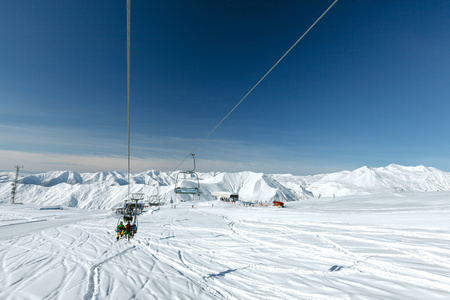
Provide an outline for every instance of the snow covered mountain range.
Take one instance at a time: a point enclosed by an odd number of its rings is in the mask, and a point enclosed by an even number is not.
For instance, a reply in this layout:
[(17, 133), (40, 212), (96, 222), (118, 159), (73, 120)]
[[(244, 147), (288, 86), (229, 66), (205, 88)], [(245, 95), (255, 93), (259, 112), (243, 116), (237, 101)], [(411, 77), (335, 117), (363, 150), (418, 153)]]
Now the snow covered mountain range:
[[(201, 195), (195, 199), (210, 200), (214, 199), (213, 193), (221, 192), (238, 193), (241, 200), (266, 202), (281, 201), (296, 201), (310, 198), (335, 197), (354, 195), (363, 195), (389, 192), (396, 193), (412, 191), (450, 191), (450, 173), (444, 172), (435, 168), (422, 166), (410, 167), (392, 164), (386, 167), (377, 168), (363, 167), (355, 170), (309, 176), (296, 176), (288, 174), (268, 174), (249, 172), (227, 173), (216, 172), (198, 173)], [(60, 205), (64, 207), (73, 207), (91, 209), (111, 209), (121, 205), (128, 193), (127, 174), (115, 172), (81, 173), (66, 171), (55, 171), (37, 174), (21, 174), (17, 188), (17, 201), (27, 204), (44, 205)], [(131, 193), (143, 193), (148, 197), (160, 195), (163, 204), (174, 203), (191, 200), (190, 195), (180, 195), (175, 193), (174, 189), (178, 172), (169, 172), (150, 171), (131, 175)], [(15, 174), (11, 172), (0, 172), (0, 202), (6, 203), (10, 201), (11, 185), (14, 179)]]

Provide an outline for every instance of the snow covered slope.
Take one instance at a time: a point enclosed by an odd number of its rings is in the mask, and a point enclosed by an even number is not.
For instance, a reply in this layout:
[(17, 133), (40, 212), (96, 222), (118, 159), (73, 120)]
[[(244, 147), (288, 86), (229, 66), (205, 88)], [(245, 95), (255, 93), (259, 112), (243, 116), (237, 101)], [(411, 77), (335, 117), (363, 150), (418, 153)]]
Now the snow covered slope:
[(450, 294), (450, 282), (448, 278), (450, 266), (450, 192), (409, 192), (346, 197), (313, 199), (292, 202), (284, 209), (273, 207), (244, 207), (237, 204), (215, 201), (206, 201), (178, 204), (175, 209), (166, 205), (139, 216), (139, 229), (134, 239), (116, 241), (114, 232), (118, 219), (113, 213), (103, 210), (86, 210), (70, 208), (56, 211), (43, 211), (32, 205), (0, 205), (0, 279), (0, 299), (8, 300), (71, 299), (126, 299), (265, 300), (292, 300), (305, 299), (324, 300), (361, 299), (448, 299)]
[[(290, 202), (315, 197), (337, 197), (353, 195), (362, 195), (378, 193), (397, 193), (409, 191), (450, 191), (450, 174), (434, 168), (421, 166), (409, 167), (392, 164), (386, 167), (378, 168), (363, 167), (353, 171), (346, 171), (310, 176), (294, 176), (289, 174), (273, 175), (250, 172), (228, 173), (198, 173), (201, 193), (200, 200), (205, 201), (214, 199), (211, 193), (218, 192), (239, 193), (240, 200), (249, 201), (259, 201), (265, 203), (276, 201)], [(56, 171), (38, 174), (25, 174), (20, 178), (17, 191), (17, 199), (26, 204), (50, 205), (94, 209), (110, 209), (120, 205), (127, 195), (128, 190), (127, 181), (127, 174), (116, 172), (80, 173), (68, 171)], [(131, 175), (131, 191), (144, 193), (148, 196), (153, 195), (161, 195), (165, 204), (191, 200), (190, 196), (174, 194), (177, 172), (169, 172), (149, 171)], [(0, 200), (4, 203), (9, 202), (13, 173), (1, 172), (0, 177)]]
[[(173, 192), (177, 173), (151, 171), (132, 175), (132, 191), (163, 195), (166, 202), (176, 201), (176, 206), (167, 205), (152, 209), (139, 216), (139, 229), (134, 239), (116, 241), (115, 228), (121, 218), (107, 210), (121, 203), (127, 192), (127, 175), (122, 173), (108, 172), (78, 174), (73, 172), (52, 172), (21, 176), (18, 188), (18, 199), (27, 205), (8, 205), (13, 174), (0, 173), (0, 190), (3, 203), (0, 207), (0, 269), (0, 299), (204, 299), (263, 300), (330, 299), (448, 299), (450, 288), (448, 273), (450, 266), (450, 201), (449, 174), (433, 168), (390, 165), (384, 168), (361, 168), (357, 170), (311, 176), (271, 175), (250, 172), (230, 173), (199, 173), (202, 196), (191, 203), (179, 203), (183, 198)], [(261, 201), (308, 199), (288, 203), (285, 209), (273, 207), (246, 207), (233, 203), (210, 200), (212, 192), (239, 192), (242, 200)], [(40, 205), (63, 205), (65, 210), (40, 210)]]
[(301, 190), (309, 192), (315, 197), (326, 197), (354, 195), (362, 195), (378, 193), (416, 191), (422, 192), (437, 191), (450, 191), (450, 173), (444, 172), (432, 167), (416, 166), (418, 167), (409, 167), (392, 164), (386, 167), (376, 168), (364, 167), (351, 171), (345, 171), (333, 173), (310, 176), (273, 175), (274, 179), (292, 190)]

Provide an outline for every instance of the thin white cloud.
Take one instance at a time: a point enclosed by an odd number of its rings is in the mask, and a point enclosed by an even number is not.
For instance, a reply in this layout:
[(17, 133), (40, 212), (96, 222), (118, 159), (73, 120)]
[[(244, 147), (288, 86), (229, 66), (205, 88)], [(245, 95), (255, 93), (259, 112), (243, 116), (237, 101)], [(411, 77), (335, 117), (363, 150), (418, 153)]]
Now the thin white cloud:
[(83, 151), (88, 152), (103, 152), (107, 149), (114, 149), (121, 148), (126, 149), (126, 145), (117, 143), (117, 138), (110, 137), (103, 132), (97, 132), (94, 130), (79, 130), (62, 126), (58, 127), (36, 126), (24, 125), (20, 124), (16, 125), (0, 125), (0, 145), (3, 149), (7, 148), (24, 149), (28, 150), (33, 149), (33, 151), (41, 152), (45, 151), (50, 152), (55, 149), (64, 150), (71, 153)]
[[(127, 162), (126, 135), (123, 139), (98, 132), (63, 128), (0, 125), (0, 170), (12, 170), (15, 164), (24, 165), (28, 171), (40, 171), (71, 170), (81, 172), (114, 171), (127, 172)], [(352, 151), (344, 151), (340, 149), (313, 149), (308, 145), (286, 148), (272, 144), (270, 140), (258, 143), (233, 140), (217, 139), (210, 138), (196, 150), (197, 170), (202, 171), (222, 171), (227, 172), (250, 171), (269, 173), (289, 173), (297, 175), (308, 175), (338, 171), (345, 169), (353, 169), (369, 163), (362, 161), (361, 165), (355, 165), (353, 159), (345, 160), (346, 164), (341, 164), (336, 157), (330, 157), (330, 153), (352, 155)], [(131, 172), (142, 172), (152, 169), (164, 171), (173, 171), (179, 164), (201, 140), (195, 139), (164, 136), (159, 137), (141, 134), (132, 134), (131, 155)], [(178, 169), (192, 169), (191, 159), (187, 159)]]
[[(25, 166), (24, 170), (30, 172), (41, 172), (63, 170), (67, 170), (79, 172), (89, 172), (110, 171), (127, 172), (127, 156), (121, 156), (79, 155), (75, 155), (52, 153), (38, 153), (19, 151), (0, 150), (0, 170), (13, 170), (15, 165)], [(274, 160), (270, 161), (249, 161), (215, 160), (201, 159), (197, 161), (197, 171), (206, 172), (214, 171), (219, 172), (229, 172), (250, 171), (266, 173), (276, 173), (283, 174), (290, 173), (296, 175), (306, 175), (331, 172), (346, 169), (346, 166), (340, 165), (335, 165), (305, 164), (293, 161), (287, 162), (283, 162)], [(147, 157), (143, 158), (131, 157), (131, 173), (136, 173), (151, 170), (171, 171), (179, 162), (178, 160), (153, 157)], [(190, 169), (192, 166), (190, 161), (187, 161), (185, 165), (178, 169)]]
[[(113, 171), (127, 171), (127, 160), (126, 156), (109, 156), (87, 155), (73, 155), (53, 153), (38, 153), (19, 151), (0, 150), (0, 169), (7, 170), (13, 169), (14, 165), (20, 165), (25, 166), (25, 170), (30, 171), (44, 171), (67, 170), (82, 172)], [(171, 161), (167, 161), (160, 159), (142, 159), (133, 157), (131, 162), (139, 172), (145, 170), (140, 166), (149, 165), (155, 165), (154, 169), (164, 168), (166, 165), (170, 165)]]

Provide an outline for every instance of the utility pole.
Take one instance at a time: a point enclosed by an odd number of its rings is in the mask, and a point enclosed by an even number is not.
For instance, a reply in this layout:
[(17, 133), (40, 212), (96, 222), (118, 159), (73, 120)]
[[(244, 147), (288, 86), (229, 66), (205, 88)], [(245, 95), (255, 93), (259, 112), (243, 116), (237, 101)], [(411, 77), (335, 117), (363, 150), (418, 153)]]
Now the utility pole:
[(24, 167), (22, 166), (15, 165), (16, 170), (16, 174), (14, 182), (12, 184), (12, 193), (11, 191), (12, 196), (11, 200), (11, 204), (15, 204), (15, 199), (17, 186), (19, 173), (19, 169)]

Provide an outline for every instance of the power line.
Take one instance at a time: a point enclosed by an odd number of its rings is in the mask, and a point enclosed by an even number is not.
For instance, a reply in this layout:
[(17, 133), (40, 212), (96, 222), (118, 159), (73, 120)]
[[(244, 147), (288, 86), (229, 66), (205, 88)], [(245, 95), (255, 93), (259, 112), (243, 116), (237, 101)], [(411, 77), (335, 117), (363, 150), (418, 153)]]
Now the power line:
[(175, 171), (178, 167), (182, 165), (187, 158), (192, 154), (193, 154), (196, 149), (207, 140), (212, 133), (219, 127), (236, 108), (245, 100), (248, 96), (270, 73), (285, 57), (308, 33), (322, 18), (339, 0), (335, 0), (325, 11), (308, 29), (286, 52), (266, 73), (251, 89), (231, 110), (209, 133), (183, 160), (182, 162), (175, 167), (173, 171)]

